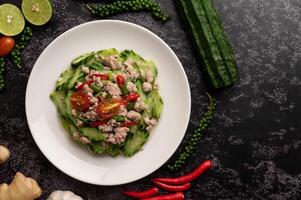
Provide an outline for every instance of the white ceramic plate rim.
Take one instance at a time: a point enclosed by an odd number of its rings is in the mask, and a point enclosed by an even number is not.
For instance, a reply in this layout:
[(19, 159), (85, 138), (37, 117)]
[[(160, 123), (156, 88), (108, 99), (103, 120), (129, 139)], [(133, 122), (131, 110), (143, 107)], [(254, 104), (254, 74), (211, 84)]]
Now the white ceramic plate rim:
[(162, 166), (172, 155), (176, 150), (180, 144), (185, 134), (185, 131), (181, 136), (181, 140), (178, 140), (178, 143), (174, 146), (177, 147), (173, 149), (169, 153), (168, 158), (150, 169), (148, 169), (144, 175), (139, 177), (130, 178), (121, 182), (116, 181), (107, 183), (94, 180), (87, 179), (79, 174), (75, 174), (69, 170), (63, 167), (57, 160), (53, 158), (53, 155), (48, 155), (44, 148), (38, 139), (37, 135), (34, 133), (33, 128), (29, 119), (30, 119), (29, 101), (30, 95), (28, 91), (32, 86), (33, 82), (32, 78), (37, 71), (37, 64), (47, 51), (47, 49), (59, 42), (61, 38), (73, 31), (83, 28), (84, 26), (99, 23), (105, 23), (126, 24), (140, 30), (145, 32), (145, 34), (149, 34), (156, 40), (160, 42), (171, 54), (176, 61), (179, 66), (181, 66), (180, 69), (185, 80), (185, 84), (184, 86), (188, 95), (187, 96), (185, 104), (189, 111), (183, 114), (186, 116), (183, 119), (185, 126), (183, 130), (186, 130), (189, 122), (191, 106), (190, 90), (188, 80), (182, 65), (176, 55), (168, 45), (159, 37), (150, 31), (143, 27), (132, 23), (123, 21), (115, 20), (96, 20), (98, 21), (93, 21), (82, 24), (68, 30), (59, 36), (48, 45), (41, 54), (37, 60), (30, 74), (26, 90), (25, 107), (28, 125), (32, 135), (37, 145), (41, 151), (51, 163), (63, 172), (68, 175), (76, 179), (87, 183), (99, 185), (118, 185), (127, 183), (135, 181), (140, 179), (150, 174)]

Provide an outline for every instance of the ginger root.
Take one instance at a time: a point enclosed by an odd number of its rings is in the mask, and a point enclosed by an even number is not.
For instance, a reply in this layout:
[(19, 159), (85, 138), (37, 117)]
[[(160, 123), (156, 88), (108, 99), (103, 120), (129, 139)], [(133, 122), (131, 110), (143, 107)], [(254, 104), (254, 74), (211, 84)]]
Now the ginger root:
[(5, 147), (1, 145), (0, 146), (0, 164), (2, 164), (9, 158), (10, 154), (9, 150)]
[(0, 200), (33, 200), (37, 198), (41, 195), (42, 191), (41, 189), (35, 180), (31, 178), (27, 177), (25, 177), (22, 173), (18, 172), (17, 172), (12, 182), (8, 185), (5, 183), (0, 185)]

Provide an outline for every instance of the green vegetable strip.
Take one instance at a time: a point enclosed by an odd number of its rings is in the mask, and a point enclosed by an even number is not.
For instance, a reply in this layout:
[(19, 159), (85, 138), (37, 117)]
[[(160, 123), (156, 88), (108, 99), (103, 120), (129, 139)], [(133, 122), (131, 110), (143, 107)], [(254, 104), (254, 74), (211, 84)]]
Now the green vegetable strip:
[(207, 93), (208, 99), (209, 99), (209, 103), (207, 109), (207, 110), (203, 115), (200, 121), (200, 123), (198, 127), (194, 132), (189, 140), (187, 145), (185, 146), (184, 150), (174, 162), (174, 163), (168, 165), (169, 170), (177, 170), (181, 167), (186, 163), (188, 159), (195, 150), (201, 138), (203, 133), (208, 126), (212, 119), (214, 115), (216, 106), (216, 102), (214, 98), (212, 97)]
[(202, 3), (204, 8), (207, 12), (206, 11), (208, 21), (210, 24), (211, 29), (212, 27), (212, 32), (216, 40), (219, 47), (219, 49), (225, 62), (230, 75), (233, 82), (237, 81), (239, 79), (237, 67), (232, 47), (231, 48), (230, 42), (227, 36), (224, 31), (222, 23), (217, 13), (213, 3), (212, 0), (197, 0), (201, 3)]
[(202, 32), (196, 26), (197, 23), (198, 25), (197, 18), (194, 14), (193, 15), (194, 11), (191, 11), (187, 5), (186, 1), (179, 0), (175, 0), (176, 3), (180, 9), (178, 10), (180, 11), (182, 16), (186, 16), (183, 18), (190, 27), (192, 31), (193, 37), (201, 57), (204, 59), (202, 59), (204, 66), (204, 70), (208, 73), (207, 78), (209, 79), (209, 83), (215, 88), (219, 88), (224, 86), (219, 75), (216, 69), (216, 67), (214, 67), (215, 63), (214, 62), (208, 54), (208, 48), (205, 48), (209, 45), (206, 41), (201, 38), (201, 36), (203, 36)]
[(209, 11), (205, 10), (200, 1), (201, 0), (191, 0), (191, 5), (194, 10), (199, 21), (199, 26), (205, 37), (203, 40), (208, 41), (209, 44), (208, 47), (211, 53), (211, 55), (214, 60), (216, 64), (217, 69), (224, 83), (224, 87), (232, 84), (232, 81), (226, 68), (225, 63), (222, 57), (221, 58), (221, 53), (218, 46), (218, 42), (215, 39), (213, 35), (213, 31), (207, 19), (206, 13)]
[(5, 84), (4, 83), (4, 77), (5, 65), (5, 61), (3, 57), (1, 57), (0, 60), (0, 91), (4, 88)]
[(26, 46), (28, 44), (32, 37), (32, 32), (31, 28), (27, 27), (26, 27), (21, 34), (17, 44), (15, 46), (12, 52), (11, 51), (11, 56), (13, 63), (17, 65), (20, 69), (21, 67), (21, 53), (22, 51)]

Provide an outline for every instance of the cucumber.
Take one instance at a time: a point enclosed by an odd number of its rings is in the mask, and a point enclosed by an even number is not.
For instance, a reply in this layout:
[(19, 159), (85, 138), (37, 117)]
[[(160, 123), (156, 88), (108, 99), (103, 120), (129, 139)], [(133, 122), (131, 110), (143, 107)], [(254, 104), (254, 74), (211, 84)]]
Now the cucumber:
[(118, 55), (119, 57), (120, 53), (117, 49), (113, 48), (108, 49), (102, 50), (101, 50), (95, 53), (98, 55), (104, 56), (104, 57), (112, 55)]
[(142, 147), (147, 140), (149, 136), (149, 133), (145, 132), (137, 132), (131, 135), (127, 137), (129, 137), (123, 149), (123, 152), (124, 156), (129, 157), (133, 155), (137, 152), (141, 150)]
[(73, 67), (77, 67), (83, 64), (88, 57), (95, 54), (93, 53), (95, 52), (90, 52), (92, 53), (87, 53), (80, 56), (76, 58), (71, 62), (71, 66)]
[(143, 91), (142, 84), (143, 84), (141, 80), (137, 80), (135, 83), (135, 84), (137, 88), (137, 93), (139, 94), (143, 101), (146, 101), (147, 99), (146, 93)]
[[(232, 48), (225, 48), (226, 44), (231, 47), (230, 42), (226, 36), (221, 23), (216, 23), (220, 21), (211, 1), (212, 0), (193, 0), (189, 1), (181, 0), (175, 0), (180, 15), (189, 27), (191, 31), (192, 35), (194, 39), (194, 44), (196, 45), (198, 54), (201, 59), (203, 65), (203, 69), (208, 80), (209, 85), (215, 88), (220, 88), (229, 86), (235, 83), (238, 79), (238, 73), (233, 51)], [(208, 9), (208, 6), (211, 6), (211, 9)]]
[(152, 100), (152, 117), (159, 119), (163, 108), (163, 101), (157, 90), (153, 90), (149, 95), (149, 98), (153, 99)]
[(111, 145), (105, 149), (104, 153), (106, 153), (114, 157), (115, 157), (120, 154), (120, 146), (118, 145), (112, 145), (114, 144)]
[(67, 85), (67, 88), (70, 89), (74, 89), (76, 81), (77, 83), (78, 81), (83, 75), (83, 74), (81, 70), (81, 68), (76, 68), (75, 72), (74, 72), (73, 76), (69, 81)]
[(99, 130), (95, 128), (85, 127), (83, 128), (81, 128), (80, 131), (81, 135), (85, 136), (92, 141), (101, 141), (105, 140), (105, 137), (103, 133)]
[(70, 98), (73, 92), (72, 91), (68, 91), (68, 93), (65, 99), (65, 107), (66, 117), (70, 122), (72, 125), (76, 126), (77, 121), (76, 120), (73, 116), (72, 113), (72, 107), (71, 103)]
[(89, 149), (95, 153), (99, 153), (98, 154), (104, 153), (105, 149), (104, 146), (103, 146), (98, 142), (91, 142), (93, 143), (89, 144)]
[(55, 91), (51, 93), (50, 97), (54, 103), (57, 107), (58, 111), (59, 112), (61, 116), (66, 116), (67, 112), (66, 114), (65, 103), (65, 93), (62, 91)]
[(124, 50), (120, 53), (122, 54), (120, 55), (124, 62), (125, 61), (129, 59), (132, 59), (133, 61), (140, 62), (145, 62), (145, 60), (139, 55), (132, 50)]
[(101, 92), (101, 88), (99, 87), (94, 83), (93, 82), (90, 86), (91, 89), (97, 93)]
[(60, 78), (56, 83), (56, 90), (66, 89), (65, 88), (65, 87), (70, 79), (73, 75), (74, 74), (74, 70), (70, 67), (68, 69), (61, 74)]

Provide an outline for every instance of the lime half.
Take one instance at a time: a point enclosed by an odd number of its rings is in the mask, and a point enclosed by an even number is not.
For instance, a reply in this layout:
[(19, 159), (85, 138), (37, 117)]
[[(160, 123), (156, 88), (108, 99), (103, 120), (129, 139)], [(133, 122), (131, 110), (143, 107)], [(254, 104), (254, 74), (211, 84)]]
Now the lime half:
[(21, 33), (24, 28), (25, 24), (25, 21), (23, 16), (19, 8), (11, 4), (4, 4), (0, 6), (0, 33), (7, 36), (13, 36), (18, 34)]
[(43, 25), (49, 21), (52, 15), (52, 7), (50, 2), (48, 1), (50, 0), (23, 0), (22, 3), (22, 10), (24, 15), (26, 19), (27, 20), (31, 23), (38, 26)]

